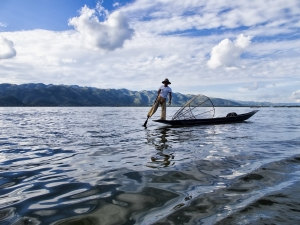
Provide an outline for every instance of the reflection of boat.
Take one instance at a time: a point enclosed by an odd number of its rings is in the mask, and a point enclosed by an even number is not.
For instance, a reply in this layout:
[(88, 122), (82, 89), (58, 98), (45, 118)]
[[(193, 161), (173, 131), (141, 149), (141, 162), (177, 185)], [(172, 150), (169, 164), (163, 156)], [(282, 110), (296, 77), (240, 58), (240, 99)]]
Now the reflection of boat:
[(187, 126), (196, 125), (205, 125), (214, 124), (233, 123), (242, 122), (248, 119), (255, 114), (259, 110), (255, 110), (244, 114), (237, 114), (236, 116), (226, 117), (207, 118), (205, 119), (198, 119), (178, 120), (153, 120), (156, 122), (162, 123), (170, 125), (179, 126), (184, 126), (189, 125)]

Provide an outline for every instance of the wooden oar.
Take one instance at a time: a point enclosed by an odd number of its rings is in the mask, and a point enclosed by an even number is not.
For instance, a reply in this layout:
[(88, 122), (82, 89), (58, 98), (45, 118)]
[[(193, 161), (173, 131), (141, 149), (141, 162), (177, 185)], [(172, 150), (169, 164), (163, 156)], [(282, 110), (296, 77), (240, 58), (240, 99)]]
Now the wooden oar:
[(149, 118), (148, 116), (144, 124), (143, 125), (145, 128), (146, 126)]
[[(146, 126), (149, 118), (148, 116), (144, 124), (143, 125), (145, 128)], [(152, 106), (155, 104), (159, 95), (158, 94), (155, 100), (153, 105)]]

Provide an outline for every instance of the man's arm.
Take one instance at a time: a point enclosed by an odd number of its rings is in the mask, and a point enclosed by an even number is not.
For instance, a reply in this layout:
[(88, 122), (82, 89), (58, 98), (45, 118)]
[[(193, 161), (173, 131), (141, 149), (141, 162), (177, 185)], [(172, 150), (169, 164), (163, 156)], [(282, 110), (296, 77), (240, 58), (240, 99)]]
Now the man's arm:
[(169, 92), (169, 100), (168, 104), (170, 105), (172, 100), (172, 92)]

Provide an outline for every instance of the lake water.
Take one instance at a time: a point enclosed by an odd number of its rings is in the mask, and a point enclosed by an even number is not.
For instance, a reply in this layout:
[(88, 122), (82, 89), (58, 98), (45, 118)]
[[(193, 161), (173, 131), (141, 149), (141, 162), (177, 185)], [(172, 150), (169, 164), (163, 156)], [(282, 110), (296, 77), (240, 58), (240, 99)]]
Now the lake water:
[[(0, 108), (0, 224), (52, 224), (85, 225), (154, 224), (158, 225), (189, 224), (298, 224), (300, 220), (300, 108), (259, 108), (259, 112), (243, 123), (190, 127), (174, 128), (159, 124), (149, 120), (147, 130), (142, 126), (145, 121), (148, 108), (97, 107), (83, 108), (37, 108)], [(216, 116), (224, 116), (230, 112), (245, 113), (253, 110), (249, 108), (216, 108)], [(168, 108), (166, 117), (170, 118), (178, 108)], [(151, 119), (158, 119), (160, 109)]]

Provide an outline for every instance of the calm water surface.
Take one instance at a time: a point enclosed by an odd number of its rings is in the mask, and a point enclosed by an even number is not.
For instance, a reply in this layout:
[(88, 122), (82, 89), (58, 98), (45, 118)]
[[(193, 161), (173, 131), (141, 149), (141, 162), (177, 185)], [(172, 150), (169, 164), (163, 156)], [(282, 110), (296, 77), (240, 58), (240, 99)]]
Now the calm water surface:
[[(0, 108), (0, 224), (22, 224), (85, 225), (154, 224), (158, 225), (185, 224), (297, 224), (300, 219), (300, 142), (300, 108), (260, 108), (258, 113), (244, 123), (176, 128), (161, 125), (149, 120), (147, 130), (142, 127), (149, 108), (96, 108)], [(224, 116), (230, 112), (244, 113), (253, 110), (249, 108), (216, 108), (216, 116)], [(172, 116), (178, 108), (168, 108), (168, 119)], [(159, 111), (152, 119), (158, 119)]]

